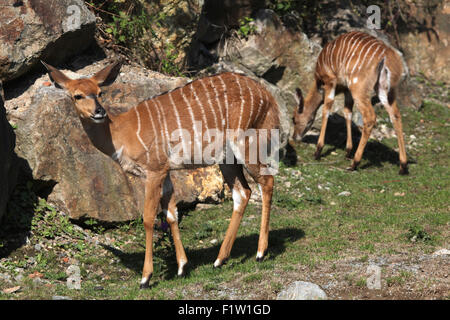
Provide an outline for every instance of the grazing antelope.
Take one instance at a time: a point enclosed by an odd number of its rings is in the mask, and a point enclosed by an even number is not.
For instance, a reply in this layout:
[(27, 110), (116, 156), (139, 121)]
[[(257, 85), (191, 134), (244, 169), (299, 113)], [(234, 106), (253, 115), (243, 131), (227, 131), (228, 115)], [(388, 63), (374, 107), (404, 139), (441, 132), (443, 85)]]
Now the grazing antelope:
[[(178, 217), (172, 182), (168, 173), (173, 169), (191, 168), (194, 159), (198, 152), (206, 151), (206, 147), (202, 145), (202, 140), (212, 141), (214, 131), (219, 132), (253, 129), (259, 132), (279, 128), (278, 105), (272, 96), (262, 85), (247, 77), (234, 73), (225, 73), (196, 80), (184, 86), (142, 102), (128, 111), (117, 115), (110, 114), (101, 103), (101, 87), (114, 69), (116, 64), (110, 65), (89, 78), (72, 80), (55, 68), (44, 63), (52, 80), (69, 93), (84, 128), (93, 144), (101, 151), (116, 160), (126, 170), (137, 170), (145, 175), (145, 201), (143, 217), (146, 236), (145, 258), (140, 288), (148, 287), (153, 270), (153, 229), (159, 203), (170, 226), (175, 247), (178, 266), (178, 275), (183, 275), (187, 259), (181, 240), (178, 224)], [(252, 193), (243, 172), (244, 166), (250, 175), (259, 185), (262, 197), (262, 219), (256, 260), (262, 260), (268, 248), (269, 217), (274, 181), (273, 175), (263, 173), (270, 166), (258, 159), (256, 163), (252, 163), (246, 153), (240, 163), (223, 163), (224, 153), (214, 152), (214, 158), (219, 165), (225, 181), (231, 190), (234, 204), (231, 220), (214, 266), (220, 267), (229, 256), (243, 214)], [(182, 163), (176, 152), (174, 132), (187, 132), (190, 136), (198, 137), (191, 140), (175, 134), (183, 148)], [(225, 136), (216, 140), (221, 146), (238, 142)], [(250, 144), (247, 139), (244, 143), (244, 152), (249, 150)], [(232, 159), (239, 160), (237, 155), (233, 150)], [(257, 139), (259, 148), (265, 147)], [(199, 166), (212, 164), (201, 162)]]
[(346, 123), (347, 133), (346, 150), (348, 159), (353, 148), (351, 132), (352, 109), (354, 102), (362, 115), (363, 121), (362, 135), (350, 169), (355, 170), (360, 162), (363, 152), (376, 121), (376, 116), (371, 101), (372, 90), (374, 90), (387, 111), (394, 126), (398, 140), (400, 164), (400, 174), (408, 174), (407, 159), (403, 135), (401, 116), (396, 101), (396, 88), (402, 78), (403, 66), (400, 54), (380, 40), (366, 33), (355, 31), (342, 35), (325, 45), (318, 57), (316, 65), (314, 82), (304, 101), (300, 89), (296, 90), (300, 100), (299, 107), (294, 112), (294, 139), (298, 141), (308, 131), (312, 124), (319, 106), (324, 103), (321, 129), (314, 158), (319, 159), (322, 148), (323, 148), (328, 117), (334, 100), (336, 89), (348, 88), (345, 91), (344, 115)]

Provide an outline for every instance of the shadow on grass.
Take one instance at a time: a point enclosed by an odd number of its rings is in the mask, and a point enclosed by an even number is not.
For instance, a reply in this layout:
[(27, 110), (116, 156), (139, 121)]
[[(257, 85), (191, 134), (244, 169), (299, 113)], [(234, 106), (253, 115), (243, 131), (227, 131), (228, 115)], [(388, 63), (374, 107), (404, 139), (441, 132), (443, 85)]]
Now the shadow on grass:
[[(399, 153), (382, 143), (373, 140), (369, 140), (365, 148), (363, 155), (363, 158), (369, 161), (358, 168), (363, 169), (373, 167), (381, 167), (387, 162), (393, 165), (399, 165)], [(339, 115), (335, 114), (329, 117), (325, 138), (325, 145), (320, 158), (325, 158), (331, 154), (335, 150), (340, 149), (345, 150), (346, 142), (346, 130), (345, 119)], [(350, 157), (353, 158), (360, 141), (361, 133), (357, 126), (352, 122), (352, 135), (353, 149)], [(302, 142), (316, 145), (318, 140), (318, 135), (308, 135), (303, 138)], [(414, 163), (414, 160), (408, 158), (408, 163)], [(311, 153), (311, 158), (313, 158), (313, 153)]]
[[(270, 231), (269, 236), (269, 246), (267, 254), (264, 261), (273, 260), (285, 251), (287, 244), (304, 237), (305, 234), (303, 230), (296, 228), (285, 228)], [(221, 243), (210, 247), (193, 249), (185, 247), (187, 257), (189, 261), (186, 270), (186, 276), (189, 276), (190, 271), (204, 265), (210, 265), (213, 269), (213, 264), (217, 257)], [(259, 236), (259, 234), (252, 234), (244, 236), (237, 237), (233, 246), (230, 256), (231, 259), (239, 259), (239, 263), (243, 263), (250, 259), (256, 259), (256, 254)], [(169, 280), (175, 278), (177, 274), (177, 266), (174, 246), (160, 250), (156, 244), (154, 251), (154, 259), (155, 273), (158, 272), (157, 263), (159, 260), (163, 266), (159, 272), (164, 275), (164, 280)], [(120, 259), (122, 265), (138, 274), (142, 272), (144, 257), (144, 250), (137, 252), (125, 252), (107, 245), (102, 244), (102, 247), (110, 252)], [(161, 253), (167, 253), (162, 256)]]

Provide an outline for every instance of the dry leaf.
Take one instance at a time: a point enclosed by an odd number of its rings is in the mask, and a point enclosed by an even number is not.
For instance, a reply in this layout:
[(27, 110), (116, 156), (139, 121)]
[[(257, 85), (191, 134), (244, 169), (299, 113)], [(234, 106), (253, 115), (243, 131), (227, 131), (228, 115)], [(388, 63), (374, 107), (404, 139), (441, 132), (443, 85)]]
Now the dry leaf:
[(28, 277), (32, 279), (35, 278), (42, 278), (43, 276), (43, 274), (37, 271), (33, 273), (28, 275)]
[(20, 286), (17, 286), (13, 287), (2, 290), (3, 293), (8, 294), (16, 292), (19, 290), (20, 290), (21, 287)]

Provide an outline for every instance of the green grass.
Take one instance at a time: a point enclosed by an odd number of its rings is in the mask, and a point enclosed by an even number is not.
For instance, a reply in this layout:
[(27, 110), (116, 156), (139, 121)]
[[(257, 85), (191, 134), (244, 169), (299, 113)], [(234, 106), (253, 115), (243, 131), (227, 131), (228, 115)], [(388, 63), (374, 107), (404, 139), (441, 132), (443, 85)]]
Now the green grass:
[[(170, 234), (157, 230), (154, 254), (154, 273), (149, 290), (138, 290), (144, 256), (144, 231), (140, 220), (107, 228), (90, 219), (85, 226), (84, 234), (80, 234), (66, 219), (60, 217), (44, 202), (39, 202), (33, 221), (33, 235), (30, 239), (31, 244), (17, 249), (1, 260), (0, 273), (13, 270), (19, 266), (25, 269), (25, 279), (19, 292), (14, 294), (16, 299), (48, 299), (55, 295), (69, 296), (75, 299), (190, 299), (198, 297), (219, 298), (230, 297), (233, 293), (225, 288), (241, 287), (251, 289), (256, 285), (269, 292), (277, 292), (282, 288), (280, 274), (295, 273), (300, 265), (312, 270), (320, 265), (328, 263), (335, 268), (338, 260), (354, 256), (363, 264), (371, 257), (404, 252), (411, 254), (430, 253), (438, 248), (448, 246), (450, 217), (449, 212), (449, 115), (447, 107), (427, 101), (420, 111), (402, 109), (405, 135), (408, 149), (410, 175), (398, 176), (398, 153), (391, 151), (398, 146), (395, 138), (369, 142), (358, 172), (345, 171), (350, 162), (344, 158), (343, 141), (332, 141), (325, 146), (322, 161), (313, 161), (314, 144), (300, 143), (295, 148), (299, 162), (293, 166), (280, 165), (280, 171), (276, 178), (267, 258), (261, 264), (255, 261), (260, 221), (260, 203), (250, 203), (245, 213), (229, 260), (221, 269), (212, 268), (230, 219), (233, 203), (229, 200), (205, 210), (185, 212), (180, 225), (182, 238), (189, 261), (188, 273), (183, 279), (176, 276), (177, 269), (175, 253)], [(65, 283), (65, 271), (70, 263), (64, 262), (64, 257), (76, 260), (81, 269), (82, 290), (69, 290)], [(401, 285), (411, 276), (405, 272), (386, 279), (388, 285)], [(363, 289), (366, 278), (349, 272), (345, 280)], [(37, 271), (43, 273), (46, 283), (36, 286), (26, 275)], [(51, 248), (36, 252), (31, 246), (41, 242), (53, 244)], [(87, 236), (99, 239), (100, 246), (88, 241)], [(37, 263), (30, 265), (25, 261), (33, 256)], [(0, 290), (0, 299), (12, 298)], [(344, 191), (350, 192), (350, 196), (337, 196)], [(411, 135), (415, 136), (415, 146), (411, 145)], [(379, 117), (387, 117), (384, 111), (379, 111)], [(0, 289), (7, 288), (7, 284), (0, 284)]]

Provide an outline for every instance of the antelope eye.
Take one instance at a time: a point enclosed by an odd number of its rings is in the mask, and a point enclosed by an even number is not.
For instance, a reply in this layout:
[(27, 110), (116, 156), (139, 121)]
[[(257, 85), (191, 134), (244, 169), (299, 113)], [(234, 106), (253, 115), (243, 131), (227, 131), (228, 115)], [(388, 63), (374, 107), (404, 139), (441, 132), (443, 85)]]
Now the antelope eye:
[(103, 96), (103, 92), (100, 92), (98, 95), (98, 97), (102, 97)]
[(77, 100), (79, 100), (83, 98), (83, 96), (81, 95), (76, 95), (73, 97)]

